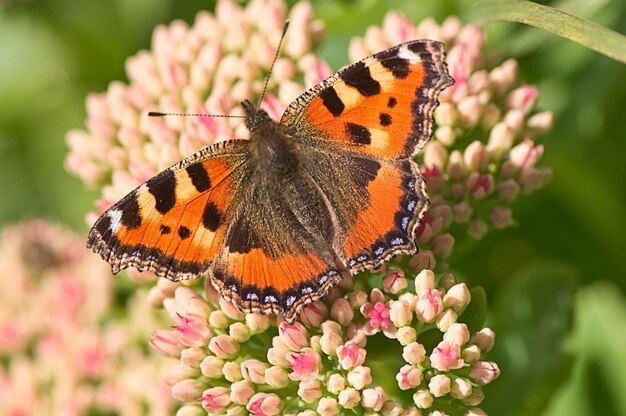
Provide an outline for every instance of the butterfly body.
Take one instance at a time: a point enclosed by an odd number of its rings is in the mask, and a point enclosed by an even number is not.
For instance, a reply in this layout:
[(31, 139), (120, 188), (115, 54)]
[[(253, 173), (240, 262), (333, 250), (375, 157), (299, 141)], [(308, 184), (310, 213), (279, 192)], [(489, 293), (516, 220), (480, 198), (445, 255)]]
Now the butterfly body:
[(423, 181), (413, 157), (429, 137), (437, 94), (452, 82), (445, 67), (443, 45), (433, 41), (412, 41), (379, 53), (346, 68), (305, 93), (290, 105), (279, 122), (272, 120), (266, 112), (247, 101), (242, 103), (251, 140), (229, 140), (204, 149), (161, 173), (136, 189), (102, 215), (90, 232), (88, 244), (111, 264), (114, 273), (130, 265), (175, 280), (193, 278), (205, 273), (218, 291), (245, 311), (276, 313), (291, 321), (303, 306), (323, 296), (342, 279), (363, 270), (379, 267), (393, 255), (415, 253), (414, 232), (428, 205)]

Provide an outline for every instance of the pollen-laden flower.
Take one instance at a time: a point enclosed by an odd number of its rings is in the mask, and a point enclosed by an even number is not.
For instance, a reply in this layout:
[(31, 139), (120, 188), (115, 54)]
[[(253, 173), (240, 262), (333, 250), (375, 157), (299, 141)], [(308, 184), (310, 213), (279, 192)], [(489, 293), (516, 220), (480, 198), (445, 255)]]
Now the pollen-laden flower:
[[(411, 409), (431, 409), (445, 403), (476, 412), (483, 397), (482, 386), (498, 378), (499, 368), (495, 362), (485, 360), (482, 355), (493, 347), (495, 335), (488, 327), (471, 334), (466, 324), (458, 322), (471, 301), (471, 292), (450, 273), (437, 278), (432, 270), (422, 270), (410, 285), (406, 276), (395, 269), (386, 272), (383, 281), (394, 281), (390, 287), (414, 287), (414, 290), (391, 291), (372, 288), (368, 294), (345, 283), (330, 297), (307, 306), (300, 314), (300, 321), (319, 313), (316, 324), (288, 323), (276, 318), (258, 314), (224, 314), (219, 328), (214, 327), (207, 331), (203, 347), (187, 341), (188, 328), (178, 324), (173, 325), (164, 348), (162, 332), (154, 332), (151, 344), (162, 355), (180, 359), (164, 379), (171, 385), (174, 397), (183, 403), (181, 414), (225, 413), (230, 414), (298, 414), (314, 408), (322, 415), (334, 415), (350, 410), (358, 414), (377, 412), (384, 414), (413, 414)], [(172, 322), (179, 322), (179, 316), (189, 314), (189, 304), (194, 303), (198, 321), (206, 322), (229, 306), (218, 297), (209, 282), (202, 295), (187, 287), (178, 287), (170, 297), (163, 295)], [(395, 378), (380, 375), (380, 363), (390, 357), (388, 366), (394, 366)], [(349, 308), (350, 321), (336, 320), (349, 312), (334, 316), (330, 311)], [(251, 335), (237, 340), (232, 333), (245, 329)], [(300, 400), (289, 400), (289, 408), (282, 408), (285, 398), (295, 396)], [(421, 341), (427, 331), (430, 346), (426, 347)], [(398, 391), (411, 393), (396, 397), (391, 392)], [(152, 289), (154, 298), (161, 289), (157, 286)], [(395, 360), (401, 356), (404, 364), (399, 366)], [(433, 344), (433, 333), (437, 333), (438, 341)]]
[(26, 223), (7, 226), (0, 231), (0, 274), (6, 278), (0, 296), (0, 415), (27, 415), (50, 414), (76, 415), (89, 413), (116, 414), (146, 414), (163, 415), (172, 414), (174, 402), (168, 392), (168, 386), (160, 380), (166, 360), (145, 353), (145, 341), (150, 329), (164, 324), (153, 319), (144, 291), (137, 291), (127, 304), (117, 304), (118, 293), (114, 290), (112, 277), (107, 265), (85, 249), (83, 238), (57, 225), (41, 220), (33, 220)]
[(419, 158), (421, 169), (426, 181), (431, 205), (417, 231), (417, 241), (421, 251), (411, 261), (417, 270), (446, 266), (444, 261), (451, 253), (455, 240), (447, 231), (452, 223), (465, 224), (469, 235), (475, 238), (481, 238), (490, 228), (504, 228), (515, 223), (510, 205), (519, 195), (528, 194), (542, 187), (551, 178), (551, 169), (537, 166), (543, 153), (543, 145), (537, 143), (538, 137), (550, 130), (553, 120), (551, 112), (535, 112), (535, 105), (540, 94), (536, 86), (523, 84), (518, 81), (517, 61), (510, 59), (494, 67), (487, 67), (485, 62), (493, 62), (483, 55), (484, 33), (479, 26), (472, 24), (465, 25), (456, 17), (449, 17), (440, 25), (430, 18), (415, 26), (399, 12), (391, 11), (385, 17), (382, 27), (370, 27), (363, 38), (353, 38), (349, 50), (351, 59), (356, 60), (407, 40), (427, 38), (446, 42), (448, 68), (456, 83), (438, 96), (441, 104), (435, 111), (434, 139), (427, 143)]
[(246, 138), (248, 133), (241, 118), (186, 117), (148, 118), (148, 111), (243, 116), (240, 102), (246, 99), (255, 102), (260, 96), (286, 20), (290, 19), (290, 27), (273, 70), (262, 106), (277, 121), (287, 105), (308, 88), (331, 75), (330, 67), (311, 53), (313, 49), (321, 40), (324, 31), (321, 22), (313, 20), (312, 4), (300, 2), (287, 14), (286, 4), (281, 0), (253, 0), (243, 9), (233, 0), (219, 0), (214, 13), (200, 12), (191, 26), (178, 20), (167, 26), (160, 26), (154, 31), (151, 51), (142, 51), (127, 60), (125, 69), (130, 83), (112, 82), (106, 93), (92, 93), (87, 98), (86, 130), (72, 130), (65, 137), (71, 150), (65, 161), (66, 169), (91, 186), (102, 187), (102, 193), (94, 212), (89, 215), (88, 222), (93, 223), (99, 214), (134, 188), (164, 169), (208, 145), (227, 139)]

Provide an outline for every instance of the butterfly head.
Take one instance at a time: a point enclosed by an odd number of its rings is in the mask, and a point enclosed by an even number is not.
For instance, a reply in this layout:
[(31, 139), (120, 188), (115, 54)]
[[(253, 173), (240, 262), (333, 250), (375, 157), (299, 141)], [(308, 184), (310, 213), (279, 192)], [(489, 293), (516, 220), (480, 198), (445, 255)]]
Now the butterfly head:
[(257, 128), (262, 125), (268, 122), (272, 121), (268, 113), (261, 109), (256, 106), (248, 100), (242, 102), (246, 118), (245, 124), (249, 131), (252, 132)]

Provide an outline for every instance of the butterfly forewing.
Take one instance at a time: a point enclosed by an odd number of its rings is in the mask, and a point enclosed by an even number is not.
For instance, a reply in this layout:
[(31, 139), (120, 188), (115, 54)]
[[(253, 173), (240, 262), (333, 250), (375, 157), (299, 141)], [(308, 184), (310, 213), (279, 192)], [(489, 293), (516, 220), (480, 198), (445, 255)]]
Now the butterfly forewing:
[(194, 278), (207, 270), (223, 241), (226, 228), (225, 224), (236, 187), (238, 171), (244, 163), (248, 141), (234, 140), (217, 144), (203, 150), (162, 172), (133, 191), (105, 212), (94, 225), (89, 235), (87, 245), (109, 262), (115, 273), (124, 268), (133, 266), (140, 270), (148, 270), (172, 280)]

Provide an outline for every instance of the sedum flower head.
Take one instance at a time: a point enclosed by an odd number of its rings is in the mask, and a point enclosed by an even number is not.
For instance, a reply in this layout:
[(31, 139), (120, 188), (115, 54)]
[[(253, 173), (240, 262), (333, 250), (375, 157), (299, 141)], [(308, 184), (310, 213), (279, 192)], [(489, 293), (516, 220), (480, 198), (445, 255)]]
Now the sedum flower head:
[[(33, 220), (26, 223), (7, 226), (0, 231), (0, 274), (8, 278), (0, 297), (0, 415), (29, 415), (52, 414), (75, 415), (93, 413), (138, 415), (143, 414), (168, 415), (174, 407), (166, 384), (159, 380), (166, 362), (146, 353), (144, 343), (150, 328), (160, 324), (152, 318), (144, 292), (138, 291), (125, 305), (116, 305), (116, 293), (108, 266), (85, 249), (82, 237), (54, 224), (41, 220)], [(119, 306), (128, 311), (121, 314), (114, 309)]]

